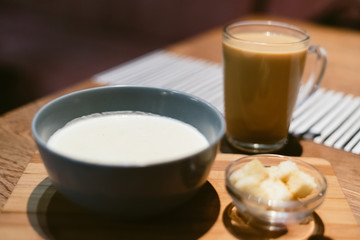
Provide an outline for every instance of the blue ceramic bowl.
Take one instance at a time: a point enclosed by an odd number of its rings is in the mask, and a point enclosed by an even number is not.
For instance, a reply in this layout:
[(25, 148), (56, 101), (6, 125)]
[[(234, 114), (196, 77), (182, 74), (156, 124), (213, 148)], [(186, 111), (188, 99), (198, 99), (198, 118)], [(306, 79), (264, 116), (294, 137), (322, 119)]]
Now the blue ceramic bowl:
[[(222, 114), (209, 104), (201, 99), (181, 92), (157, 88), (134, 86), (113, 86), (88, 89), (68, 94), (52, 101), (40, 109), (35, 116), (32, 123), (32, 132), (50, 179), (60, 193), (72, 201), (81, 206), (100, 213), (139, 217), (157, 214), (173, 208), (183, 203), (193, 196), (207, 181), (207, 177), (217, 152), (219, 142), (225, 133), (225, 124)], [(86, 115), (110, 111), (141, 111), (174, 118), (194, 126), (206, 137), (210, 144), (208, 148), (193, 155), (173, 161), (145, 166), (113, 166), (82, 162), (56, 153), (48, 148), (46, 144), (50, 136), (57, 130), (73, 119)]]

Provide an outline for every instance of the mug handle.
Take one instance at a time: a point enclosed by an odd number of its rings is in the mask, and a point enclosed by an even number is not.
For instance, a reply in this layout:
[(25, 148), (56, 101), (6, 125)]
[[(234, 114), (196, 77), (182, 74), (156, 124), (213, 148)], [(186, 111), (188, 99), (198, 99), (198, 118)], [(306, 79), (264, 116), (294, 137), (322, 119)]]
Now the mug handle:
[(305, 84), (301, 85), (298, 96), (296, 104), (296, 108), (300, 105), (307, 99), (318, 89), (319, 85), (323, 78), (325, 71), (327, 63), (327, 53), (323, 47), (316, 45), (311, 45), (308, 49), (308, 54), (314, 54), (316, 55), (316, 59), (314, 68), (309, 78)]

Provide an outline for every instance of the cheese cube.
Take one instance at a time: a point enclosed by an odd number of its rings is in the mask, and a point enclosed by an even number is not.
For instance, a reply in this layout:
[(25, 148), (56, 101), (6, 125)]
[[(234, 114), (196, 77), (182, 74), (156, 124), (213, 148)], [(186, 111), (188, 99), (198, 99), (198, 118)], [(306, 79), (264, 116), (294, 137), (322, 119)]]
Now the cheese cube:
[(230, 181), (234, 184), (239, 181), (242, 181), (242, 179), (251, 176), (255, 184), (259, 182), (268, 177), (268, 173), (267, 172), (260, 161), (256, 159), (252, 161), (247, 163), (241, 168), (233, 172), (230, 177)]
[(270, 166), (272, 167), (267, 167), (265, 168), (267, 172), (268, 173), (270, 178), (277, 179), (279, 175), (279, 170), (278, 166)]
[(293, 199), (292, 198), (292, 194), (284, 183), (277, 179), (269, 178), (261, 182), (259, 192), (257, 196), (259, 196), (265, 199), (272, 200), (281, 200), (285, 201)]
[(259, 179), (258, 176), (245, 176), (240, 179), (234, 184), (237, 189), (244, 192), (248, 193), (248, 194), (257, 196), (258, 195), (257, 192), (259, 187), (262, 180), (263, 179)]
[(288, 182), (287, 180), (287, 185), (290, 191), (294, 196), (294, 198), (302, 198), (307, 196), (308, 195), (315, 189), (316, 185), (315, 181), (313, 177), (301, 171), (294, 171), (289, 177)]
[(274, 166), (266, 168), (268, 173), (269, 173), (270, 177), (275, 178), (277, 178), (286, 183), (289, 177), (293, 172), (298, 170), (298, 169), (295, 162), (289, 161), (282, 161), (278, 166)]

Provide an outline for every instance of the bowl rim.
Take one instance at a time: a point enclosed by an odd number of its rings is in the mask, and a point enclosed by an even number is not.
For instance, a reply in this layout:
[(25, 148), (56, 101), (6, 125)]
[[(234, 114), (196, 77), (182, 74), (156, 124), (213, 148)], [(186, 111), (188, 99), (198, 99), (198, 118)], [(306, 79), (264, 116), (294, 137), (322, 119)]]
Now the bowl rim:
[[(152, 166), (158, 166), (170, 164), (194, 157), (196, 155), (201, 154), (214, 147), (221, 139), (224, 136), (226, 127), (225, 121), (222, 113), (213, 105), (207, 101), (199, 97), (192, 94), (177, 90), (169, 89), (165, 88), (148, 86), (126, 85), (117, 85), (113, 86), (102, 86), (84, 89), (65, 94), (52, 100), (48, 102), (39, 109), (34, 116), (31, 123), (31, 129), (33, 137), (36, 143), (48, 151), (52, 154), (58, 157), (63, 158), (71, 162), (85, 165), (106, 167), (113, 168), (142, 168)], [(61, 101), (64, 99), (80, 94), (88, 92), (92, 92), (101, 91), (114, 88), (121, 89), (131, 89), (150, 90), (175, 94), (179, 96), (187, 96), (190, 100), (198, 102), (206, 106), (213, 111), (218, 118), (220, 123), (220, 129), (214, 140), (209, 141), (209, 146), (202, 150), (186, 156), (180, 158), (176, 158), (169, 161), (154, 163), (147, 164), (143, 165), (131, 165), (109, 164), (104, 164), (95, 162), (91, 162), (75, 159), (61, 154), (47, 147), (46, 142), (41, 139), (36, 129), (36, 123), (38, 119), (48, 107)]]
[[(326, 177), (314, 166), (300, 159), (288, 156), (277, 154), (255, 154), (242, 157), (235, 160), (226, 167), (225, 174), (225, 182), (227, 190), (232, 192), (230, 195), (234, 194), (253, 203), (259, 204), (260, 206), (269, 207), (273, 210), (276, 209), (301, 209), (309, 204), (314, 203), (323, 199), (324, 199), (327, 191), (328, 183)], [(310, 169), (314, 171), (319, 175), (320, 179), (323, 183), (319, 190), (318, 194), (309, 198), (298, 200), (292, 200), (288, 201), (280, 200), (262, 199), (261, 197), (257, 197), (239, 190), (233, 185), (229, 179), (231, 174), (230, 169), (235, 165), (245, 160), (256, 157), (271, 157), (286, 160), (292, 161), (296, 163), (300, 163)]]

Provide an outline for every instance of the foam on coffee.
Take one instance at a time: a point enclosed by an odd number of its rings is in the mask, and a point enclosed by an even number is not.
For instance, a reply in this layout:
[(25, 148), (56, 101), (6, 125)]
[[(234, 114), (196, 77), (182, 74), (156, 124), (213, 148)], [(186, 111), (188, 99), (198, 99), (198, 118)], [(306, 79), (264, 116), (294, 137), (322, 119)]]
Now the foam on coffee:
[(55, 152), (74, 159), (93, 163), (113, 165), (146, 165), (170, 161), (192, 155), (207, 148), (210, 144), (205, 137), (194, 127), (178, 120), (157, 115), (137, 112), (109, 112), (111, 113), (94, 114), (76, 119), (72, 121), (52, 135), (47, 142), (47, 146)]
[(307, 48), (306, 41), (295, 36), (283, 34), (272, 32), (265, 31), (263, 32), (248, 32), (234, 33), (232, 38), (226, 39), (226, 44), (232, 46), (233, 48), (240, 49), (249, 53), (253, 52), (254, 53), (285, 53), (287, 54), (293, 52), (303, 51)]

